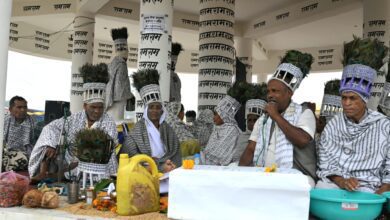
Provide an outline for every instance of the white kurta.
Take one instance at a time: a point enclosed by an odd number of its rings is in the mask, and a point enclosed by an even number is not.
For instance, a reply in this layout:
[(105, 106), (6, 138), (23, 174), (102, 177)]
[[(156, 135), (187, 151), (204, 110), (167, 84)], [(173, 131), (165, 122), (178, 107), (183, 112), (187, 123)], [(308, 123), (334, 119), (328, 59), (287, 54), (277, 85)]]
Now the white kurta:
[[(86, 128), (87, 117), (85, 111), (81, 111), (70, 116), (65, 123), (64, 117), (53, 121), (44, 127), (40, 136), (36, 144), (35, 145), (31, 155), (28, 168), (30, 177), (35, 176), (45, 155), (47, 147), (48, 146), (56, 148), (60, 141), (61, 133), (64, 127), (67, 135), (67, 139), (70, 144), (70, 148), (66, 149), (65, 158), (65, 162), (69, 164), (72, 162), (78, 161), (76, 155), (74, 155), (74, 150), (75, 146), (72, 144), (74, 143), (76, 134), (81, 130)], [(117, 143), (117, 133), (115, 121), (108, 114), (104, 113), (100, 119), (93, 124), (93, 128), (99, 128), (103, 130), (114, 140), (115, 144)], [(113, 153), (107, 167), (107, 174), (115, 174), (117, 170), (118, 165), (115, 156), (115, 151)], [(72, 171), (75, 172), (76, 168)]]

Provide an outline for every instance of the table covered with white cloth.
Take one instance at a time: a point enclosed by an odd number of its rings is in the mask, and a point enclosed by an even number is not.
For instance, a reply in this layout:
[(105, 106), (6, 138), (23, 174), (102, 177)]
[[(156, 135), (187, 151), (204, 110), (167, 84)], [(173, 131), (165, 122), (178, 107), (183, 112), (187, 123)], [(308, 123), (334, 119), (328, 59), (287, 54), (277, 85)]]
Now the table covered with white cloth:
[(296, 220), (308, 219), (309, 214), (310, 194), (310, 187), (307, 177), (296, 170), (292, 169), (278, 169), (273, 173), (265, 173), (264, 168), (254, 167), (240, 167), (208, 166), (195, 165), (194, 169), (185, 169), (181, 168), (173, 170), (169, 176), (169, 204), (168, 217), (175, 219), (200, 219), (204, 220), (211, 219), (265, 219), (269, 220), (274, 219), (283, 219)]

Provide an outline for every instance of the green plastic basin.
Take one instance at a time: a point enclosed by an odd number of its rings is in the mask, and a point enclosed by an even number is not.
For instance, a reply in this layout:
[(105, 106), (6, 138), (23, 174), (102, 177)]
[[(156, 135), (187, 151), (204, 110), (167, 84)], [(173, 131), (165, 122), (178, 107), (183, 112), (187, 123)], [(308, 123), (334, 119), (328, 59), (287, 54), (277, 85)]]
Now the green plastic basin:
[(390, 213), (390, 192), (385, 192), (381, 194), (385, 197), (386, 197), (387, 201), (385, 206), (388, 213)]
[(310, 193), (310, 210), (311, 214), (321, 219), (328, 220), (370, 220), (374, 219), (380, 215), (382, 210), (383, 204), (386, 200), (384, 196), (371, 193), (361, 192), (351, 192), (343, 190), (337, 189), (313, 189)]

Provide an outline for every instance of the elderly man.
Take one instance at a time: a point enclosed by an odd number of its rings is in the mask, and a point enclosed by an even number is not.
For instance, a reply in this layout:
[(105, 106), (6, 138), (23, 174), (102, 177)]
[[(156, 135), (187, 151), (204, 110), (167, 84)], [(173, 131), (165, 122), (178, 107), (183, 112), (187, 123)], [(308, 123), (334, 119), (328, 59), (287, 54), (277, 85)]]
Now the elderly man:
[[(353, 41), (344, 45), (344, 66), (340, 87), (341, 99), (343, 112), (335, 116), (327, 124), (321, 136), (320, 142), (318, 146), (319, 156), (319, 166), (318, 175), (320, 179), (317, 185), (318, 188), (339, 188), (351, 191), (356, 190), (370, 192), (381, 193), (390, 190), (390, 121), (383, 114), (367, 109), (367, 102), (370, 96), (370, 91), (378, 69), (383, 65), (382, 59), (386, 56), (387, 49), (378, 41), (367, 39), (361, 40), (357, 38)], [(359, 51), (351, 56), (347, 51)], [(368, 63), (363, 57), (370, 59)], [(372, 58), (371, 54), (378, 55)], [(360, 49), (364, 46), (364, 51)], [(356, 64), (357, 61), (362, 64)], [(376, 58), (378, 62), (374, 62)]]
[(35, 120), (27, 114), (27, 101), (23, 97), (17, 96), (11, 97), (10, 104), (9, 108), (10, 114), (6, 115), (4, 119), (4, 135), (3, 139), (4, 141), (3, 168), (7, 171), (12, 170), (16, 171), (23, 170), (27, 170), (28, 163), (28, 159), (32, 149), (34, 140), (34, 130), (36, 126)]
[(313, 140), (315, 132), (315, 118), (310, 109), (303, 110), (302, 106), (292, 101), (291, 98), (294, 92), (299, 86), (303, 79), (309, 72), (313, 59), (310, 54), (302, 54), (300, 51), (288, 51), (273, 76), (269, 81), (267, 87), (267, 97), (268, 103), (265, 108), (266, 114), (259, 118), (256, 123), (247, 147), (242, 156), (239, 165), (244, 166), (254, 165), (257, 166), (271, 166), (276, 163), (277, 167), (286, 168), (296, 168), (308, 176), (310, 185), (314, 187), (315, 183), (315, 169), (316, 171), (315, 146)]
[[(42, 132), (32, 152), (29, 164), (29, 173), (32, 178), (32, 181), (38, 181), (47, 177), (49, 172), (55, 176), (56, 169), (54, 171), (52, 165), (58, 153), (57, 145), (60, 144), (61, 140), (66, 138), (68, 146), (66, 149), (65, 155), (64, 168), (72, 170), (71, 174), (72, 175), (77, 175), (76, 170), (73, 170), (77, 166), (78, 160), (75, 154), (77, 148), (74, 145), (76, 134), (83, 129), (100, 129), (106, 132), (115, 143), (117, 143), (117, 132), (115, 122), (111, 116), (104, 112), (105, 86), (106, 88), (105, 82), (89, 82), (85, 80), (83, 87), (84, 89), (84, 110), (76, 113), (67, 118), (61, 118), (53, 121), (43, 128)], [(117, 170), (117, 163), (114, 151), (106, 168), (106, 174), (108, 175), (115, 174)], [(81, 68), (81, 74), (84, 74), (83, 70), (92, 73), (108, 75), (107, 69), (101, 73), (98, 66), (87, 65), (83, 66), (89, 68)]]
[(139, 92), (145, 106), (143, 118), (137, 122), (131, 131), (125, 138), (120, 153), (126, 153), (131, 157), (138, 154), (145, 154), (152, 157), (155, 161), (160, 171), (166, 173), (182, 165), (182, 159), (179, 145), (179, 141), (174, 131), (165, 120), (168, 112), (163, 107), (158, 83), (159, 77), (157, 70), (147, 69), (145, 70), (140, 70), (133, 74), (134, 85)]

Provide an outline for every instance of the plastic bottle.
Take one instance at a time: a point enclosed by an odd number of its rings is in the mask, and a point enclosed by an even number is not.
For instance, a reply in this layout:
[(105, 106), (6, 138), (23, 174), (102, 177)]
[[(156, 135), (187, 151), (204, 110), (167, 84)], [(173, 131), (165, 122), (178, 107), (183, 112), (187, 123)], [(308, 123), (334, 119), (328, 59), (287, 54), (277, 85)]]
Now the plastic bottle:
[[(137, 215), (142, 214), (148, 212), (154, 212), (159, 210), (159, 179), (160, 175), (158, 172), (157, 166), (152, 158), (146, 155), (141, 154), (134, 156), (130, 159), (127, 154), (120, 154), (119, 166), (117, 176), (117, 184), (116, 188), (117, 196), (117, 214), (125, 216), (130, 215)], [(152, 202), (144, 204), (133, 203), (134, 193), (137, 191), (133, 191), (135, 186), (141, 186), (148, 189), (145, 193)], [(146, 162), (151, 166), (151, 172), (139, 164)]]
[(200, 154), (198, 153), (194, 155), (194, 161), (195, 165), (200, 165)]

